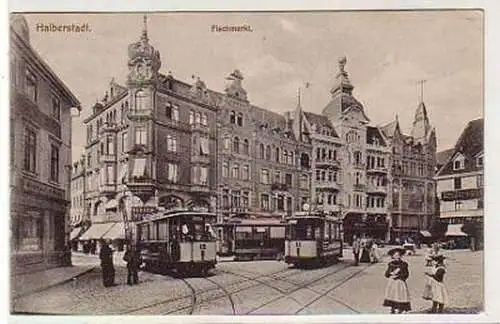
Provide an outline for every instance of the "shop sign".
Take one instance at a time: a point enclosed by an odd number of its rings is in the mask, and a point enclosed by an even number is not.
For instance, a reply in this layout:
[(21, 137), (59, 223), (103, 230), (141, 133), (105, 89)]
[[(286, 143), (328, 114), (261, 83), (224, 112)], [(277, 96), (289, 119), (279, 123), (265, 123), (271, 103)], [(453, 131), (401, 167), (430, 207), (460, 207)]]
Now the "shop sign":
[(445, 201), (465, 200), (472, 199), (481, 198), (483, 195), (483, 191), (479, 188), (475, 188), (477, 189), (466, 189), (442, 192), (442, 200)]

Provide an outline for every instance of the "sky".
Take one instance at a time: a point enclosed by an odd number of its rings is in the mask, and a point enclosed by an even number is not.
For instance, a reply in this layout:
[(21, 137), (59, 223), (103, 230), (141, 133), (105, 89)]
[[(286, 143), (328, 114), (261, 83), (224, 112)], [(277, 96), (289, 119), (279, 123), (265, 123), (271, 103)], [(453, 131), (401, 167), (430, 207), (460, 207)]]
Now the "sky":
[[(305, 110), (320, 114), (331, 98), (330, 92), (338, 67), (338, 57), (347, 56), (346, 70), (354, 87), (354, 96), (363, 103), (365, 111), (374, 126), (391, 122), (398, 115), (403, 132), (409, 133), (420, 95), (419, 80), (426, 80), (423, 91), (423, 97), (432, 124), (436, 127), (439, 151), (453, 146), (467, 122), (483, 116), (483, 15), (482, 11), (404, 11), (245, 13), (149, 13), (147, 23), (150, 42), (161, 54), (162, 66), (160, 71), (166, 74), (169, 70), (178, 79), (191, 83), (193, 75), (199, 76), (212, 90), (222, 91), (228, 74), (237, 68), (244, 74), (243, 84), (252, 104), (280, 113), (294, 109), (297, 102), (297, 89), (307, 82), (311, 85), (303, 91), (301, 103)], [(90, 114), (92, 105), (103, 96), (112, 77), (124, 85), (127, 73), (127, 46), (139, 39), (143, 25), (143, 15), (138, 13), (122, 14), (32, 14), (26, 16), (30, 29), (31, 45), (81, 101), (83, 109), (80, 117), (73, 118), (73, 160), (82, 153), (85, 142), (83, 119)], [(36, 23), (55, 24), (88, 23), (92, 31), (87, 33), (42, 33), (35, 30)], [(212, 24), (223, 25), (250, 25), (253, 32), (211, 32)]]

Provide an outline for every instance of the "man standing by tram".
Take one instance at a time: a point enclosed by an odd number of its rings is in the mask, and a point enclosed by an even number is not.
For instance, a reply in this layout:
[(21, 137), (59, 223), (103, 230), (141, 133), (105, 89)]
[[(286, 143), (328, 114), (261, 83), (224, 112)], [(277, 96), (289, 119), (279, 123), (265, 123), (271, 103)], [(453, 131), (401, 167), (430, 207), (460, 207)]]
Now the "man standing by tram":
[(353, 237), (353, 241), (352, 246), (354, 257), (354, 265), (357, 266), (358, 266), (359, 262), (359, 257), (361, 246), (361, 240), (355, 234)]
[(141, 259), (137, 248), (132, 245), (128, 245), (125, 254), (123, 258), (127, 263), (127, 284), (129, 285), (133, 285), (138, 284), (138, 273), (139, 267), (141, 263)]

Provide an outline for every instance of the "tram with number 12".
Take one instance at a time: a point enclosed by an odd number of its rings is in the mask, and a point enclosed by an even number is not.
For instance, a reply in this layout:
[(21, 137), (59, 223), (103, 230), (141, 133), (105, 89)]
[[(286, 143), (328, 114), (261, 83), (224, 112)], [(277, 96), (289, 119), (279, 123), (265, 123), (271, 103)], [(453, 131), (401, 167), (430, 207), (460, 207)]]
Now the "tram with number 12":
[(334, 217), (326, 215), (321, 212), (300, 212), (291, 217), (288, 217), (286, 221), (285, 246), (285, 262), (288, 264), (293, 264), (298, 267), (308, 265), (324, 265), (330, 262), (334, 262), (343, 257), (342, 222)]
[(152, 215), (146, 219), (136, 223), (136, 245), (141, 253), (141, 257), (146, 271), (152, 271), (163, 272), (169, 270), (174, 270), (179, 273), (188, 274), (192, 273), (206, 275), (210, 269), (214, 268), (216, 264), (216, 235), (212, 228), (216, 221), (216, 214), (206, 212), (175, 210), (177, 211), (160, 212)]

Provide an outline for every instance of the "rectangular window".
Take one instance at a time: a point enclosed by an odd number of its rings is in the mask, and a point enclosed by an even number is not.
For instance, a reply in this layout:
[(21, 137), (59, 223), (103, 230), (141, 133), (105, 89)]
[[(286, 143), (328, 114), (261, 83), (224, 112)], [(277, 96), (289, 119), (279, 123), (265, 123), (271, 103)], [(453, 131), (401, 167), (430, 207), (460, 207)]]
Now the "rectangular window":
[(167, 135), (167, 150), (172, 152), (176, 152), (177, 150), (177, 141), (176, 137), (175, 137), (171, 135)]
[(478, 157), (477, 160), (477, 165), (478, 167), (482, 167), (483, 165), (483, 157), (481, 156), (482, 157)]
[(477, 186), (478, 188), (482, 188), (484, 185), (484, 180), (483, 175), (478, 175), (477, 178)]
[(52, 117), (53, 117), (59, 121), (60, 121), (60, 111), (61, 113), (60, 100), (55, 96), (53, 96), (52, 99)]
[(237, 164), (235, 164), (232, 169), (232, 177), (235, 179), (239, 179), (239, 165)]
[(179, 121), (179, 107), (177, 105), (173, 105), (172, 107), (172, 111), (171, 118), (173, 121)]
[(226, 161), (224, 164), (223, 162), (222, 171), (222, 176), (226, 178), (229, 177), (229, 165)]
[(455, 204), (455, 211), (460, 211), (462, 208), (462, 202), (460, 201), (456, 201)]
[(50, 166), (51, 173), (50, 174), (50, 180), (54, 182), (59, 182), (59, 147), (55, 145), (51, 145)]
[(289, 188), (292, 187), (292, 174), (286, 174), (285, 177), (285, 183)]
[(461, 179), (462, 178), (458, 177), (454, 179), (454, 189), (457, 190), (461, 189), (462, 188), (462, 184)]
[(28, 97), (34, 102), (37, 102), (38, 96), (37, 79), (35, 75), (28, 69), (26, 69), (25, 81), (25, 92)]
[(208, 155), (210, 153), (209, 150), (209, 142), (208, 138), (204, 137), (200, 137), (200, 154), (203, 155)]
[(201, 116), (201, 125), (206, 126), (208, 125), (207, 116), (204, 112)]
[(106, 139), (106, 150), (108, 155), (114, 155), (114, 145), (113, 138), (111, 136), (107, 136)]
[(484, 207), (484, 203), (483, 198), (479, 198), (477, 202), (477, 208), (479, 209), (483, 209)]
[(248, 165), (244, 165), (242, 171), (242, 179), (245, 180), (249, 180), (249, 167)]
[(40, 251), (42, 248), (43, 224), (43, 219), (39, 213), (33, 212), (28, 212), (28, 216), (24, 216), (19, 219), (19, 226), (18, 230), (19, 240), (19, 244), (18, 246), (20, 251)]
[(24, 158), (24, 170), (34, 173), (36, 172), (36, 166), (37, 160), (36, 156), (37, 136), (35, 132), (30, 129), (26, 129), (25, 137)]
[(207, 185), (208, 183), (208, 168), (206, 167), (200, 167), (200, 184), (203, 185)]
[(281, 172), (279, 171), (275, 171), (274, 179), (274, 183), (281, 183)]
[(175, 183), (179, 182), (178, 181), (178, 166), (177, 164), (169, 163), (167, 165), (167, 178), (170, 182)]
[(107, 165), (107, 172), (106, 177), (107, 175), (107, 182), (105, 183), (111, 184), (115, 182), (114, 177), (114, 168), (115, 167)]
[(194, 115), (194, 111), (191, 110), (189, 113), (189, 125), (193, 125), (194, 123), (195, 116)]
[(309, 185), (308, 184), (308, 176), (304, 174), (302, 176), (301, 174), (300, 181), (300, 188), (303, 189), (307, 189)]
[(269, 171), (265, 169), (264, 169), (262, 170), (261, 171), (261, 183), (265, 184), (269, 184)]
[(147, 143), (147, 133), (145, 127), (141, 127), (139, 126), (135, 128), (135, 144), (140, 145), (146, 145)]
[(261, 194), (260, 197), (260, 206), (262, 210), (268, 210), (270, 209), (269, 202), (269, 195), (267, 194)]
[(122, 151), (123, 153), (127, 152), (127, 146), (128, 148), (127, 139), (128, 134), (129, 133), (125, 132), (123, 134), (122, 132), (121, 143)]

